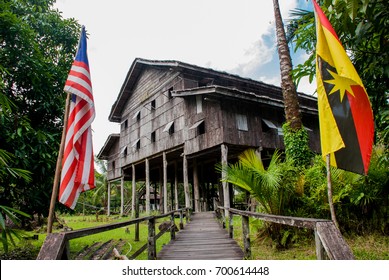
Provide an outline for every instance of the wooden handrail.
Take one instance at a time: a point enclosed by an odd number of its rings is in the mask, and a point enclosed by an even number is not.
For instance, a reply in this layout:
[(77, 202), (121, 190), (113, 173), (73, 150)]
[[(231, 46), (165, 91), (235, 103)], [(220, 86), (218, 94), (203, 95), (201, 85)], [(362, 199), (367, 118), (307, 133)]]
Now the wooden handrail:
[[(180, 213), (180, 227), (183, 227), (182, 218), (184, 210), (187, 214), (186, 216), (190, 215), (190, 208), (181, 208), (183, 209), (174, 210), (161, 215), (138, 218), (132, 220), (105, 225), (65, 232), (54, 233), (48, 234), (44, 242), (38, 255), (37, 260), (46, 260), (69, 259), (69, 240), (78, 238), (124, 227), (129, 225), (138, 224), (145, 221), (149, 221), (149, 230), (154, 231), (149, 233), (148, 243), (150, 252), (150, 246), (155, 246), (155, 221), (165, 217), (172, 216), (176, 213)], [(150, 255), (149, 251), (149, 257), (156, 258), (155, 254)], [(154, 223), (154, 230), (152, 230), (152, 226)], [(156, 253), (154, 248), (152, 253)], [(174, 223), (173, 217), (171, 222)], [(173, 227), (173, 223), (171, 227)]]
[[(229, 212), (229, 221), (232, 222), (232, 215), (238, 215), (242, 216), (242, 226), (244, 246), (245, 257), (250, 258), (251, 254), (248, 217), (253, 217), (264, 221), (287, 225), (302, 228), (306, 228), (314, 230), (315, 235), (316, 253), (318, 259), (325, 259), (324, 251), (326, 253), (328, 258), (332, 260), (353, 260), (355, 258), (350, 248), (344, 239), (341, 233), (332, 220), (307, 218), (273, 215), (254, 212), (244, 211), (236, 209), (219, 206), (217, 210), (226, 210)], [(229, 234), (231, 238), (233, 235), (233, 229), (231, 225), (229, 225)], [(219, 212), (224, 213), (224, 211)]]

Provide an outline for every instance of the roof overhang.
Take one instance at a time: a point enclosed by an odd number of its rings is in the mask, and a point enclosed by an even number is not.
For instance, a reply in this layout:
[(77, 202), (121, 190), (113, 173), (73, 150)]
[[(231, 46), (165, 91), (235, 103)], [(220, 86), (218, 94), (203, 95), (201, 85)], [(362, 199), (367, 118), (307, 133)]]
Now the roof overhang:
[(110, 134), (107, 139), (105, 143), (100, 151), (97, 156), (98, 159), (104, 160), (108, 160), (109, 158), (109, 156), (113, 155), (110, 152), (112, 148), (117, 142), (120, 138), (120, 134)]
[[(199, 95), (204, 95), (206, 100), (212, 101), (216, 101), (216, 99), (221, 97), (226, 98), (242, 100), (259, 103), (282, 108), (284, 107), (284, 103), (282, 98), (282, 94), (280, 92), (280, 98), (278, 99), (276, 98), (244, 91), (233, 88), (229, 88), (220, 86), (209, 86), (205, 87), (202, 87), (172, 92), (172, 97), (185, 97)], [(318, 114), (318, 109), (309, 107), (300, 105), (300, 110), (306, 113)], [(311, 99), (313, 97), (307, 96)], [(305, 96), (302, 97), (305, 98)]]
[[(148, 67), (161, 67), (187, 74), (194, 74), (199, 73), (211, 79), (215, 77), (244, 84), (250, 87), (250, 88), (259, 89), (265, 93), (271, 95), (272, 97), (280, 95), (281, 97), (281, 88), (277, 86), (271, 85), (258, 81), (247, 78), (243, 78), (237, 75), (226, 73), (228, 72), (219, 71), (173, 60), (148, 60), (140, 58), (136, 58), (132, 64), (127, 74), (118, 96), (112, 107), (109, 117), (109, 121), (121, 123), (122, 110), (123, 110), (132, 93), (134, 86), (144, 69)], [(317, 100), (313, 97), (302, 93), (298, 93), (299, 97), (302, 97), (307, 100)], [(177, 92), (177, 94), (191, 93), (191, 90), (187, 91)], [(251, 93), (243, 92), (246, 94), (252, 95)], [(195, 94), (201, 94), (200, 92)], [(248, 99), (251, 99), (249, 95)]]

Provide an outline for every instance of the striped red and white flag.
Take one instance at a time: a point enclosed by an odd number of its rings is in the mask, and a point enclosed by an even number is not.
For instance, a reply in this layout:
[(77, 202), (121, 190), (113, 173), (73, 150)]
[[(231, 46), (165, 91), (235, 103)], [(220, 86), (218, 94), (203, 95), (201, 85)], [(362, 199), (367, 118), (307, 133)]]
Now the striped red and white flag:
[(91, 124), (95, 116), (95, 112), (87, 52), (87, 41), (85, 29), (83, 26), (77, 53), (66, 82), (64, 90), (71, 95), (68, 120), (62, 165), (61, 181), (59, 192), (59, 201), (68, 207), (74, 209), (80, 193), (95, 188), (94, 163), (94, 157), (93, 153)]

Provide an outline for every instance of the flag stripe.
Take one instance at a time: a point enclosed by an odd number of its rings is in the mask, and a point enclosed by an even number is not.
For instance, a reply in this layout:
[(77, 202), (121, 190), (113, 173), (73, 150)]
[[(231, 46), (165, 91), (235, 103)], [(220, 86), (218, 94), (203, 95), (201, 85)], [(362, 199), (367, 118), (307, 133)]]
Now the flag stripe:
[(331, 24), (323, 12), (318, 5), (315, 0), (313, 0), (314, 10), (315, 8), (315, 14), (320, 22), (320, 24), (321, 26), (326, 28), (330, 33), (331, 31), (332, 36), (337, 39), (337, 40), (341, 45), (341, 43), (336, 33)]
[(372, 121), (374, 118), (372, 110), (370, 108), (370, 103), (365, 91), (362, 86), (352, 86), (355, 97), (349, 94), (348, 97), (350, 103), (351, 111), (355, 124), (355, 128), (357, 133), (358, 141), (360, 144), (360, 151), (365, 170), (368, 170), (369, 165), (369, 161), (371, 157), (374, 138), (372, 137), (364, 137), (367, 135), (374, 135), (374, 122)]
[(70, 71), (64, 89), (67, 93), (71, 94), (71, 100), (69, 110), (68, 123), (66, 131), (65, 143), (62, 167), (61, 181), (59, 195), (59, 201), (73, 210), (81, 192), (94, 188), (95, 181), (94, 174), (94, 165), (91, 124), (94, 120), (95, 114), (92, 87), (86, 50), (87, 46), (85, 29), (83, 28), (81, 34), (80, 42), (77, 54)]
[(334, 30), (330, 23), (316, 2), (313, 0), (316, 18), (317, 43), (316, 50), (316, 71), (319, 115), (321, 144), (323, 156), (331, 154), (331, 164), (340, 168), (357, 173), (366, 174), (369, 166), (374, 136), (374, 120), (368, 96), (360, 78)]

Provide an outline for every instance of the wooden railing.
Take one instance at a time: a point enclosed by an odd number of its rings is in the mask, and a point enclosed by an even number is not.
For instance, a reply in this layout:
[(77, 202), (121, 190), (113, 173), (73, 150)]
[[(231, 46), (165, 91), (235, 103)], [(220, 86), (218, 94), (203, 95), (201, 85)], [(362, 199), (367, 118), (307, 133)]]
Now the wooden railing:
[[(141, 254), (144, 250), (148, 249), (148, 259), (153, 260), (157, 258), (156, 245), (156, 240), (170, 229), (171, 239), (175, 239), (175, 214), (179, 212), (180, 220), (179, 226), (182, 230), (184, 226), (183, 221), (184, 213), (185, 211), (185, 218), (188, 220), (190, 216), (190, 208), (185, 208), (183, 209), (176, 210), (157, 216), (149, 216), (112, 224), (77, 230), (65, 232), (52, 233), (47, 236), (38, 255), (37, 260), (50, 260), (69, 259), (70, 255), (70, 251), (69, 240), (116, 229), (135, 224), (135, 240), (139, 242), (139, 223), (146, 221), (148, 221), (148, 236), (147, 243), (143, 246), (130, 257), (130, 259), (134, 259)], [(156, 220), (169, 216), (171, 217), (171, 224), (169, 228), (156, 234), (155, 228)]]
[(341, 260), (353, 260), (354, 256), (350, 248), (344, 239), (338, 228), (335, 225), (333, 221), (321, 219), (304, 218), (272, 215), (260, 213), (245, 211), (229, 208), (221, 207), (219, 206), (217, 210), (217, 216), (223, 218), (223, 226), (227, 225), (226, 218), (224, 215), (225, 211), (228, 213), (228, 227), (229, 236), (233, 239), (233, 223), (232, 221), (233, 215), (238, 215), (242, 217), (242, 230), (244, 250), (245, 258), (251, 258), (250, 230), (249, 225), (249, 217), (251, 217), (268, 222), (287, 225), (302, 228), (306, 228), (314, 230), (315, 237), (316, 253), (317, 259), (322, 260), (322, 259)]

